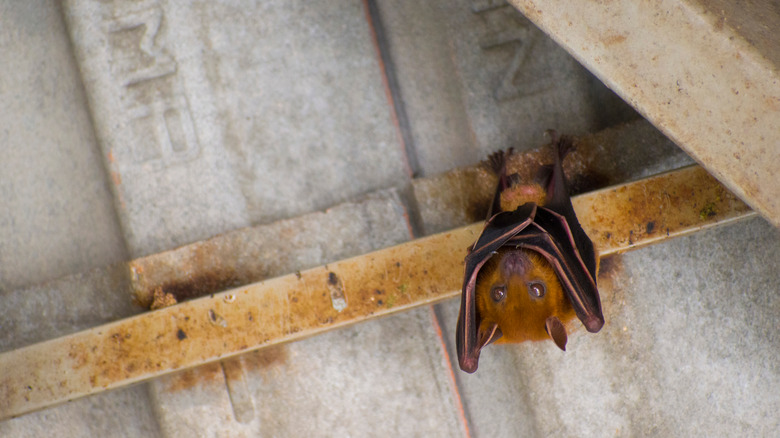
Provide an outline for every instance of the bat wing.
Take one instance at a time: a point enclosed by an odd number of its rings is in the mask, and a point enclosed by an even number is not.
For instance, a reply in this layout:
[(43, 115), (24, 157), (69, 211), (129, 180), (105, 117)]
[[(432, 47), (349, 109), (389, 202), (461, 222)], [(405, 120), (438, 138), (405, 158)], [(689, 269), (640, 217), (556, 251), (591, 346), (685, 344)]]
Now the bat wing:
[[(557, 213), (565, 218), (566, 223), (565, 234), (571, 237), (562, 240), (573, 240), (573, 245), (579, 252), (580, 258), (585, 264), (593, 279), (596, 279), (596, 259), (593, 244), (579, 223), (572, 205), (565, 176), (562, 167), (563, 158), (573, 147), (571, 138), (567, 136), (562, 136), (558, 138), (554, 132), (552, 133), (555, 143), (556, 159), (546, 186), (547, 198), (544, 207)], [(563, 234), (555, 234), (555, 238), (563, 238)]]
[(478, 273), (481, 268), (497, 250), (520, 233), (532, 223), (537, 210), (536, 204), (528, 203), (521, 206), (515, 211), (498, 213), (488, 220), (483, 231), (466, 257), (464, 281), (462, 288), (461, 303), (456, 332), (456, 342), (460, 368), (467, 372), (472, 373), (477, 369), (480, 350), (484, 346), (478, 338), (479, 321), (476, 312), (476, 295), (475, 287)]
[[(518, 246), (535, 251), (544, 256), (553, 267), (578, 317), (589, 332), (598, 332), (605, 323), (595, 279), (595, 256), (591, 244), (585, 248), (579, 247), (567, 220), (564, 216), (544, 207), (539, 207), (536, 212), (533, 223), (504, 244)], [(585, 260), (591, 258), (590, 264)]]

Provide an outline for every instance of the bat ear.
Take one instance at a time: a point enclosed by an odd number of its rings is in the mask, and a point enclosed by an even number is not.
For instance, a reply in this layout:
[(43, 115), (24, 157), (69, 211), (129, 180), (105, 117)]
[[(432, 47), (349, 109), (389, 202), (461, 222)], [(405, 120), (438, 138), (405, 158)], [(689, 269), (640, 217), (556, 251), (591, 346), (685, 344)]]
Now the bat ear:
[(480, 350), (489, 344), (496, 341), (503, 335), (497, 323), (493, 323), (486, 327), (480, 326), (478, 335), (479, 343), (478, 347)]
[(506, 167), (506, 161), (509, 156), (513, 154), (513, 148), (510, 148), (505, 151), (503, 150), (499, 150), (495, 152), (488, 156), (488, 159), (483, 162), (486, 166), (490, 168), (495, 174), (500, 176), (504, 174)]
[(563, 351), (565, 351), (567, 340), (567, 335), (565, 327), (562, 323), (556, 316), (551, 316), (546, 319), (545, 329), (548, 334), (559, 348)]

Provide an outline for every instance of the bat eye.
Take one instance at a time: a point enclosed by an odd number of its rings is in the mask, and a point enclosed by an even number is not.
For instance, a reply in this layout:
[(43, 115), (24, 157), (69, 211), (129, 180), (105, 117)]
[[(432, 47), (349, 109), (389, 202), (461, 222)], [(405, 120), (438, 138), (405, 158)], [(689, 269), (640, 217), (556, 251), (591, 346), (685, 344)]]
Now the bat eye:
[(528, 284), (528, 290), (530, 295), (535, 298), (540, 298), (544, 296), (546, 292), (546, 285), (542, 282), (533, 282)]
[(491, 290), (491, 297), (495, 302), (499, 302), (503, 300), (505, 298), (506, 294), (506, 287), (504, 286), (494, 286)]

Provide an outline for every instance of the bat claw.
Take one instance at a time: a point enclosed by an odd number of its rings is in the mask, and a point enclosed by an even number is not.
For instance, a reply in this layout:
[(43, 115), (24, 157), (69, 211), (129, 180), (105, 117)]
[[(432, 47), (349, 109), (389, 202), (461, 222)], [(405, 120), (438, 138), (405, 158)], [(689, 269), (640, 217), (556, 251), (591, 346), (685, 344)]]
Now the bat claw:
[(488, 158), (485, 162), (493, 172), (501, 177), (505, 174), (506, 168), (506, 162), (509, 156), (513, 155), (513, 148), (509, 147), (506, 151), (502, 150), (497, 151), (488, 156)]
[(603, 326), (605, 322), (604, 319), (599, 317), (595, 315), (591, 315), (582, 321), (588, 332), (595, 333), (599, 331)]

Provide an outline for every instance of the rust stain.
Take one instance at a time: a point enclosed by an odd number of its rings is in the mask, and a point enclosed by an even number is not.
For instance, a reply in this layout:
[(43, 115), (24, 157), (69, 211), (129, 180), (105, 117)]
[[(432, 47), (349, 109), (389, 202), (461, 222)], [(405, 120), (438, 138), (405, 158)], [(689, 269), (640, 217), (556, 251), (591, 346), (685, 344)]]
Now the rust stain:
[(177, 282), (166, 285), (165, 289), (166, 293), (174, 296), (178, 302), (197, 298), (225, 290), (234, 285), (234, 279), (228, 275), (221, 275), (224, 273), (216, 273), (212, 271), (203, 273), (194, 277), (188, 281)]
[[(7, 412), (12, 405), (12, 401), (18, 399), (18, 394), (17, 389), (20, 385), (11, 378), (3, 378), (0, 382), (0, 390), (5, 396), (0, 398), (0, 412)], [(25, 385), (30, 390), (35, 389), (30, 385)], [(25, 397), (25, 402), (29, 402), (29, 397)]]
[[(450, 174), (448, 179), (458, 181), (453, 181), (454, 185), (450, 185), (445, 181), (435, 189), (442, 192), (448, 192), (447, 187), (458, 187), (457, 193), (450, 192), (450, 196), (460, 197), (465, 204), (465, 216), (464, 220), (461, 224), (477, 222), (485, 219), (490, 205), (493, 190), (495, 189), (496, 179), (494, 174), (484, 166), (480, 166), (475, 168), (465, 169), (461, 172)], [(460, 202), (453, 202), (449, 205), (453, 207), (460, 207)]]
[(135, 284), (135, 299), (142, 307), (150, 307), (155, 301), (155, 292), (159, 289), (179, 302), (200, 297), (259, 280), (259, 278), (243, 278), (236, 272), (235, 264), (223, 259), (222, 241), (218, 238), (202, 241), (179, 249), (135, 260), (130, 265), (137, 273)]
[[(332, 308), (330, 297), (324, 288), (306, 290), (290, 287), (290, 280), (300, 281), (295, 277), (278, 279), (272, 289), (294, 290), (289, 295), (300, 294), (300, 300), (287, 302), (287, 294), (276, 294), (269, 290), (265, 293), (254, 291), (255, 298), (245, 306), (225, 301), (224, 296), (205, 298), (191, 307), (179, 305), (123, 321), (121, 326), (104, 335), (94, 335), (94, 348), (74, 347), (74, 352), (78, 352), (77, 363), (92, 376), (91, 381), (94, 386), (107, 386), (123, 380), (132, 380), (167, 371), (202, 363), (226, 354), (237, 353), (272, 341), (304, 335), (324, 326), (358, 318), (356, 310), (342, 316)], [(313, 277), (319, 277), (324, 285), (331, 276), (322, 268), (302, 273), (302, 280), (316, 285)], [(236, 292), (235, 302), (241, 301), (243, 294)], [(324, 296), (318, 296), (321, 290)]]
[[(284, 274), (300, 263), (291, 253), (288, 242), (301, 233), (303, 227), (310, 226), (309, 221), (296, 218), (258, 227), (241, 229), (172, 250), (137, 259), (129, 263), (134, 274), (133, 291), (136, 301), (146, 308), (152, 303), (155, 289), (159, 287), (166, 293), (173, 295), (180, 302), (256, 282)], [(265, 245), (257, 245), (258, 241), (266, 241)]]
[(253, 351), (241, 356), (241, 359), (247, 372), (264, 372), (269, 370), (286, 364), (289, 358), (289, 347), (285, 344), (271, 346), (262, 350)]
[(714, 24), (714, 29), (718, 31), (722, 31), (724, 29), (726, 21), (726, 17), (721, 15), (716, 20)]
[(87, 365), (87, 358), (86, 354), (87, 352), (84, 345), (80, 343), (74, 343), (69, 346), (69, 351), (68, 356), (72, 361), (72, 365), (73, 369), (79, 369)]
[(149, 306), (152, 311), (157, 309), (174, 305), (177, 303), (177, 299), (173, 294), (164, 292), (160, 286), (154, 289), (152, 302), (150, 306)]
[(219, 363), (214, 363), (186, 370), (172, 375), (166, 381), (166, 385), (163, 391), (170, 392), (177, 392), (190, 389), (196, 387), (200, 387), (208, 385), (219, 384), (224, 379), (222, 367)]
[(234, 380), (243, 379), (247, 373), (266, 372), (271, 369), (287, 363), (289, 356), (289, 349), (287, 345), (281, 344), (254, 351), (216, 363), (209, 364), (177, 373), (171, 376), (165, 388), (167, 392), (176, 392), (211, 384), (220, 383), (223, 378)]
[(633, 184), (597, 192), (588, 197), (587, 204), (576, 198), (573, 202), (582, 226), (600, 250), (624, 250), (645, 245), (669, 236), (685, 233), (748, 213), (750, 209), (697, 165), (688, 168), (648, 179), (641, 184)]
[[(620, 279), (624, 274), (625, 269), (622, 254), (613, 254), (600, 259), (597, 281), (598, 287), (602, 302), (605, 307), (610, 303), (622, 302), (625, 294), (625, 289), (616, 286)], [(604, 314), (607, 315), (612, 313), (605, 308)]]
[[(199, 360), (203, 361), (217, 352), (218, 346), (211, 342), (202, 342), (205, 337), (213, 336), (214, 326), (203, 318), (190, 317), (175, 306), (149, 314), (142, 318), (136, 317), (125, 321), (119, 327), (105, 335), (95, 334), (93, 338), (95, 343), (87, 348), (79, 348), (83, 357), (77, 362), (83, 364), (94, 387), (107, 386), (121, 380), (134, 379), (166, 370), (175, 370)], [(241, 334), (229, 332), (225, 334), (229, 329), (220, 328), (225, 347), (231, 340), (234, 344)]]
[(603, 37), (601, 40), (605, 47), (610, 47), (610, 46), (624, 42), (627, 38), (626, 35), (618, 34), (611, 34)]
[(772, 96), (766, 96), (763, 100), (765, 105), (769, 110), (776, 111), (780, 111), (780, 97)]

